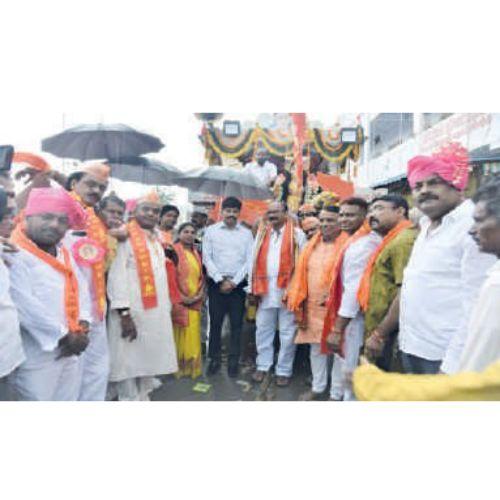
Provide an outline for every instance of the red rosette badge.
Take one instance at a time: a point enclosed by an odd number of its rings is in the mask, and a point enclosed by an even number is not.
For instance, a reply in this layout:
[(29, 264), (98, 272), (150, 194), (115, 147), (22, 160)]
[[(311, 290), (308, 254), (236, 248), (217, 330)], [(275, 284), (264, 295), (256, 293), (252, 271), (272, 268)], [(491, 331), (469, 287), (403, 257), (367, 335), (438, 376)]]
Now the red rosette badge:
[(77, 263), (84, 266), (91, 266), (103, 260), (105, 253), (104, 249), (98, 245), (95, 241), (89, 238), (80, 238), (77, 242), (73, 244), (72, 249), (73, 255)]

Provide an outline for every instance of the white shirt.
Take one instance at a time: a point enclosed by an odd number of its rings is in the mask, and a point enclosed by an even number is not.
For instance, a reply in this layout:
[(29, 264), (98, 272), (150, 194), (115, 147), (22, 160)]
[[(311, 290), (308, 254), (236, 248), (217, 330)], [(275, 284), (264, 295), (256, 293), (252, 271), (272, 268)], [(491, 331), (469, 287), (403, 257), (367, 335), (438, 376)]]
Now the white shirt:
[(345, 252), (342, 265), (341, 274), (343, 290), (340, 307), (338, 313), (341, 316), (347, 318), (355, 318), (359, 311), (360, 307), (357, 297), (360, 281), (370, 257), (382, 241), (383, 237), (372, 230), (370, 233), (349, 245)]
[(0, 378), (5, 376), (10, 373), (25, 360), (20, 333), (20, 328), (17, 310), (12, 300), (9, 290), (10, 286), (9, 271), (3, 260), (1, 250), (0, 251)]
[(458, 366), (458, 371), (483, 371), (487, 366), (500, 359), (500, 261), (497, 262), (490, 271), (487, 279), (482, 288), (478, 299), (471, 315), (468, 332), (465, 345)]
[(416, 240), (407, 266), (405, 270), (401, 290), (399, 328), (399, 342), (401, 351), (429, 360), (444, 360), (442, 370), (448, 364), (447, 355), (452, 356), (448, 349), (456, 350), (451, 343), (459, 332), (465, 332), (472, 307), (489, 270), (496, 261), (495, 257), (480, 252), (476, 244), (468, 233), (473, 223), (472, 217), (474, 206), (470, 200), (466, 200), (444, 217), (440, 225), (429, 234), (430, 219), (425, 216), (421, 219), (421, 231)]
[[(9, 268), (11, 281), (11, 296), (18, 310), (22, 333), (30, 335), (44, 351), (54, 351), (59, 341), (68, 331), (65, 311), (64, 298), (65, 280), (63, 275), (49, 265), (25, 250), (20, 250), (12, 260), (12, 264)], [(91, 303), (85, 280), (71, 257), (72, 266), (79, 284), (79, 295), (80, 319), (91, 322)], [(62, 253), (59, 247), (57, 255), (57, 259), (64, 263)]]
[(262, 167), (257, 162), (253, 162), (247, 163), (244, 167), (243, 171), (248, 172), (256, 178), (262, 183), (268, 186), (276, 179), (277, 175), (277, 168), (272, 162), (266, 161)]
[[(76, 263), (80, 272), (81, 276), (84, 280), (81, 285), (86, 287), (88, 291), (91, 302), (92, 318), (92, 323), (97, 323), (101, 322), (98, 313), (96, 291), (94, 285), (92, 267)], [(71, 251), (74, 244), (84, 237), (77, 235), (74, 231), (68, 230), (62, 242), (65, 247)], [(104, 319), (101, 321), (105, 321), (106, 315), (106, 308), (104, 311)]]
[(219, 222), (206, 228), (202, 243), (203, 255), (203, 262), (205, 266), (209, 277), (217, 283), (222, 281), (224, 276), (230, 277), (233, 282), (237, 285), (241, 283), (245, 278), (247, 274), (247, 262), (253, 247), (253, 236), (250, 230), (238, 223), (234, 228), (230, 228), (223, 222)]
[[(264, 309), (267, 308), (279, 308), (283, 306), (282, 301), (284, 290), (278, 287), (277, 280), (279, 273), (281, 250), (285, 228), (285, 225), (278, 231), (272, 230), (270, 235), (269, 246), (267, 257), (267, 265), (268, 293), (262, 297), (259, 307)], [(307, 241), (303, 232), (299, 228), (294, 228), (295, 233), (295, 237), (300, 253)], [(253, 267), (253, 263), (256, 257), (257, 247), (255, 242), (252, 254), (252, 258), (249, 262), (249, 286), (251, 286), (251, 278)]]

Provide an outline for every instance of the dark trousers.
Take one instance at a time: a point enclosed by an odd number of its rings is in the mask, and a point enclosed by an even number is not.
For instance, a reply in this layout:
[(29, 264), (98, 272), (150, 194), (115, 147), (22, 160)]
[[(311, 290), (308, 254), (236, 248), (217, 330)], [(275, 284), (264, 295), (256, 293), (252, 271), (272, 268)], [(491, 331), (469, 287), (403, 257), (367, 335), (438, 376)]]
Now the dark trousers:
[(375, 365), (379, 368), (383, 370), (388, 372), (395, 371), (395, 358), (394, 353), (395, 343), (397, 339), (398, 332), (394, 331), (389, 337), (384, 346), (381, 356), (375, 361)]
[(433, 361), (434, 360), (429, 360), (405, 353), (401, 351), (401, 359), (404, 372), (410, 374), (438, 374), (440, 366), (442, 362), (441, 360)]
[(220, 293), (219, 286), (212, 280), (208, 280), (208, 293), (210, 322), (209, 345), (209, 356), (211, 359), (220, 360), (221, 356), (221, 334), (223, 322), (226, 314), (229, 314), (230, 328), (230, 336), (229, 357), (231, 363), (238, 363), (240, 354), (240, 340), (244, 316), (246, 295), (244, 291), (244, 287), (247, 283), (242, 283), (229, 294)]

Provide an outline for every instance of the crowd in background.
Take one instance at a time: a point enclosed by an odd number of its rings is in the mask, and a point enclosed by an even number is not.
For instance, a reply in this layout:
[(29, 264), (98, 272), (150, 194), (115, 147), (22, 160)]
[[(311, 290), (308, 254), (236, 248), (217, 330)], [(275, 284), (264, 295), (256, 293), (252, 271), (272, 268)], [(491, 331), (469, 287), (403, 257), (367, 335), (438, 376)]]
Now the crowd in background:
[[(500, 359), (500, 319), (497, 306), (500, 294), (500, 179), (497, 175), (481, 186), (472, 201), (464, 196), (468, 181), (467, 151), (454, 144), (433, 155), (414, 157), (408, 164), (408, 181), (412, 191), (414, 208), (399, 194), (387, 194), (369, 200), (356, 196), (323, 203), (320, 208), (305, 203), (295, 216), (280, 199), (270, 202), (264, 217), (251, 227), (239, 221), (243, 201), (229, 196), (222, 201), (220, 221), (210, 221), (207, 212), (195, 209), (189, 222), (178, 224), (179, 208), (163, 204), (155, 191), (127, 203), (108, 191), (109, 169), (105, 164), (93, 163), (65, 178), (34, 155), (24, 154), (29, 181), (22, 193), (15, 193), (9, 171), (0, 172), (0, 378), (3, 398), (27, 400), (148, 400), (164, 376), (213, 377), (221, 370), (225, 358), (228, 377), (239, 377), (242, 358), (242, 330), (245, 318), (255, 321), (255, 368), (251, 380), (259, 385), (272, 373), (277, 387), (287, 387), (293, 377), (296, 352), (307, 346), (311, 386), (299, 399), (308, 400), (500, 398), (496, 361)], [(278, 175), (276, 168), (259, 153), (246, 169), (270, 185)], [(225, 324), (229, 330), (227, 348), (223, 344)]]

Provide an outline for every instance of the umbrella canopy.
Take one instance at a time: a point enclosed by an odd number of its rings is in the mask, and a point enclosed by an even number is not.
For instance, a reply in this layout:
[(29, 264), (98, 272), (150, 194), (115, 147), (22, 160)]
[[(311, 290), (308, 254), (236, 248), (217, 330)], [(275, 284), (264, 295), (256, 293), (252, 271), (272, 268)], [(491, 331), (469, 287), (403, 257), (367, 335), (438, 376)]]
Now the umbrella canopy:
[(56, 135), (47, 138), (42, 141), (42, 150), (63, 158), (74, 158), (82, 161), (96, 159), (122, 158), (132, 156), (137, 156), (147, 153), (160, 151), (165, 145), (156, 137), (142, 132), (123, 124), (96, 124), (92, 125), (80, 125), (66, 130)]
[(135, 182), (148, 185), (172, 185), (176, 179), (184, 175), (184, 172), (173, 166), (162, 162), (158, 160), (151, 159), (144, 157), (128, 157), (124, 158), (107, 160), (107, 164), (111, 166), (111, 176), (124, 181)]
[(174, 181), (176, 185), (184, 187), (196, 192), (200, 192), (224, 197), (233, 196), (242, 199), (262, 200), (269, 199), (273, 197), (271, 190), (250, 173), (244, 172), (233, 167), (212, 166), (191, 171)]

